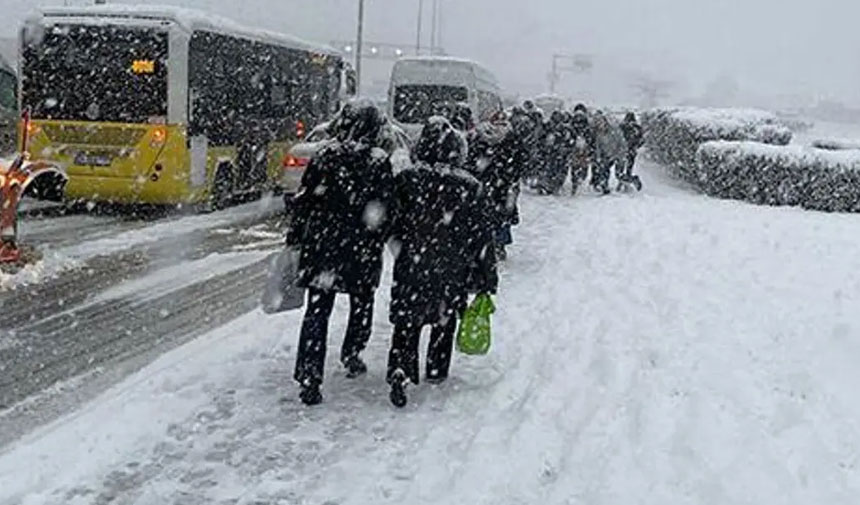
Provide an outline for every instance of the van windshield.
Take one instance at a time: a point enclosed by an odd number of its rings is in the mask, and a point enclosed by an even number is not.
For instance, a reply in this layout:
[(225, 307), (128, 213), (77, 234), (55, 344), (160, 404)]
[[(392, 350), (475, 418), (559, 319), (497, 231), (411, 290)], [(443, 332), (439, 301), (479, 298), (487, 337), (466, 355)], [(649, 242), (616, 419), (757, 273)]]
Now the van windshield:
[(402, 85), (395, 88), (394, 105), (394, 118), (401, 123), (410, 124), (417, 124), (422, 123), (437, 112), (439, 106), (449, 103), (464, 102), (468, 100), (468, 90), (464, 87), (441, 85)]

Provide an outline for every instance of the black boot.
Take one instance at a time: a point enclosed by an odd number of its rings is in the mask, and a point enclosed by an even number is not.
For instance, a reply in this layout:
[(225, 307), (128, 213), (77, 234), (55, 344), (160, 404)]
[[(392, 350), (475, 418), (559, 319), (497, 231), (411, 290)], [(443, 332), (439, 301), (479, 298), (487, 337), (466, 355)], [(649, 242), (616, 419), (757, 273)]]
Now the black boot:
[(346, 378), (354, 379), (366, 374), (368, 370), (366, 365), (363, 361), (359, 356), (351, 356), (345, 360), (344, 365), (347, 371)]
[(391, 389), (390, 394), (390, 400), (393, 405), (398, 408), (402, 408), (407, 405), (408, 399), (405, 392), (406, 386), (406, 377), (402, 370), (397, 370), (390, 380)]
[(638, 176), (633, 176), (632, 180), (633, 184), (637, 191), (641, 192), (643, 188), (643, 185), (640, 177)]
[(310, 406), (319, 405), (323, 400), (320, 388), (321, 384), (316, 380), (307, 380), (301, 384), (301, 388), (299, 396), (303, 404)]
[(497, 261), (502, 262), (507, 261), (507, 252), (505, 246), (498, 243), (495, 247), (495, 253)]

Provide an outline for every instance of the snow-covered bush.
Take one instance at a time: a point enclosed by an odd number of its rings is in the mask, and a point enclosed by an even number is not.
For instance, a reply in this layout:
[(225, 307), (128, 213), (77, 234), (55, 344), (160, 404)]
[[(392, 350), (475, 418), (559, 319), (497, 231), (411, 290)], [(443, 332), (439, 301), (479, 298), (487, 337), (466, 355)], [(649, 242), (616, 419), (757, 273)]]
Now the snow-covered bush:
[(746, 109), (719, 109), (673, 108), (649, 110), (642, 114), (646, 137), (646, 146), (651, 157), (656, 161), (671, 169), (678, 176), (691, 182), (696, 182), (696, 153), (700, 145), (706, 142), (719, 140), (732, 141), (755, 141), (769, 144), (786, 145), (792, 140), (791, 130), (784, 126), (776, 115), (762, 111)]
[(860, 212), (860, 151), (828, 151), (802, 146), (776, 146), (753, 142), (738, 142), (714, 141), (702, 144), (696, 155), (695, 185), (707, 194), (717, 197), (743, 200), (760, 204), (801, 206), (808, 209), (843, 212)]

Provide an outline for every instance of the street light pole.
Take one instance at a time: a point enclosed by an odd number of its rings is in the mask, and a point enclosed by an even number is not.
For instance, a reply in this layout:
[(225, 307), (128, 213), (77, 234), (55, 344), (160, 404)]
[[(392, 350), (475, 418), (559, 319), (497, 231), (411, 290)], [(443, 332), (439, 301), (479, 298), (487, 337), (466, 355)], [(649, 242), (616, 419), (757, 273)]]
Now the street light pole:
[(437, 28), (438, 6), (438, 0), (433, 0), (432, 5), (431, 37), (431, 42), (430, 51), (431, 55), (435, 55), (436, 51), (437, 41)]
[(438, 0), (439, 4), (438, 8), (437, 21), (437, 33), (436, 44), (440, 51), (443, 46), (442, 36), (443, 34), (443, 15), (444, 9), (443, 0)]
[(417, 25), (416, 48), (415, 50), (416, 56), (420, 56), (421, 46), (422, 27), (423, 17), (423, 0), (418, 0), (418, 8)]
[(356, 62), (355, 66), (356, 76), (356, 94), (360, 96), (361, 84), (362, 63), (363, 45), (364, 11), (364, 0), (359, 0), (358, 15), (357, 40), (356, 43)]

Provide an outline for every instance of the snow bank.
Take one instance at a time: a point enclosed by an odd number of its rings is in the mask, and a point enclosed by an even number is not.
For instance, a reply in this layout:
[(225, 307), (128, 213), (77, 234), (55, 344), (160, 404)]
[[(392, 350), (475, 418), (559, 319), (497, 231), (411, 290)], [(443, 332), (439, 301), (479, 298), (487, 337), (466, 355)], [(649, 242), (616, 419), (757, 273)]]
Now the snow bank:
[(74, 259), (55, 254), (49, 254), (49, 255), (34, 263), (25, 266), (14, 273), (5, 273), (0, 270), (0, 293), (16, 289), (22, 286), (40, 283), (52, 278), (64, 271), (78, 267), (81, 263)]
[(819, 149), (834, 151), (853, 150), (860, 150), (860, 140), (844, 139), (818, 139), (812, 141), (812, 146)]
[(860, 212), (860, 151), (830, 151), (801, 146), (775, 146), (752, 142), (730, 142), (719, 141), (702, 144), (697, 153), (697, 186), (708, 194), (720, 197), (744, 200), (754, 203), (773, 205), (796, 205), (816, 210), (851, 212)]
[(646, 145), (652, 158), (671, 169), (680, 177), (691, 181), (695, 181), (695, 168), (696, 152), (702, 143), (718, 140), (737, 141), (756, 141), (769, 144), (788, 145), (792, 138), (792, 131), (782, 124), (776, 115), (763, 111), (751, 109), (718, 109), (672, 108), (650, 110), (642, 114), (646, 135)]

